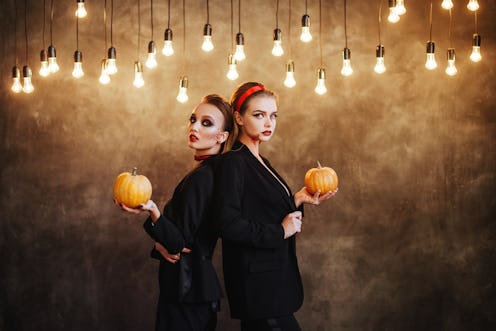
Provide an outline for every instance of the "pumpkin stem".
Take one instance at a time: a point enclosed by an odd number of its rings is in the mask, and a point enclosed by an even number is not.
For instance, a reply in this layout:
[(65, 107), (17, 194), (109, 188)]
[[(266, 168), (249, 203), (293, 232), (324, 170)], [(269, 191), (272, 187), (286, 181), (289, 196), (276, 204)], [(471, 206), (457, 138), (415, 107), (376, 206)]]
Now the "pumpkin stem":
[(136, 176), (137, 174), (137, 167), (134, 167), (132, 171), (132, 176)]
[(317, 161), (318, 167), (319, 169), (322, 168), (322, 167), (319, 161)]

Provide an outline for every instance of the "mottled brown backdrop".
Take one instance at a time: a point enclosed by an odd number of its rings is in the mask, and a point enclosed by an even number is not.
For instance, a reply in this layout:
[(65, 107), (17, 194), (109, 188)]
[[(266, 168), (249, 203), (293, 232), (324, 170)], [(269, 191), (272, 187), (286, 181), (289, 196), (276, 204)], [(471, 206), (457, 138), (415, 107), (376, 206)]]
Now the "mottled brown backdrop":
[[(133, 63), (138, 57), (138, 1), (115, 0), (113, 34), (119, 71), (108, 87), (98, 84), (99, 62), (105, 55), (103, 1), (86, 0), (89, 16), (80, 20), (79, 39), (86, 75), (78, 81), (71, 76), (73, 54), (76, 48), (75, 1), (54, 1), (53, 40), (61, 68), (56, 75), (46, 78), (39, 77), (39, 52), (43, 47), (43, 1), (28, 0), (28, 62), (33, 70), (34, 93), (16, 95), (10, 92), (11, 68), (16, 62), (16, 47), (19, 66), (25, 65), (24, 1), (17, 0), (17, 25), (13, 0), (1, 1), (0, 105), (0, 330), (152, 330), (158, 291), (156, 261), (147, 257), (153, 243), (140, 227), (144, 218), (126, 215), (112, 204), (112, 183), (117, 174), (135, 166), (153, 182), (153, 198), (162, 207), (192, 162), (192, 152), (186, 146), (185, 130), (189, 113), (203, 94), (216, 92), (228, 96), (236, 85), (247, 80), (261, 81), (280, 95), (280, 115), (275, 137), (261, 149), (296, 192), (303, 184), (304, 172), (318, 161), (337, 170), (341, 189), (336, 197), (319, 207), (307, 207), (302, 234), (298, 234), (298, 256), (305, 289), (305, 303), (297, 315), (304, 330), (486, 330), (496, 328), (495, 240), (496, 88), (496, 2), (481, 0), (478, 27), (482, 40), (482, 63), (469, 61), (475, 15), (467, 10), (465, 1), (455, 1), (450, 45), (455, 46), (458, 75), (449, 78), (444, 72), (449, 41), (449, 13), (440, 8), (440, 0), (433, 1), (433, 34), (439, 68), (431, 73), (424, 68), (425, 44), (429, 37), (429, 1), (405, 1), (408, 13), (395, 25), (385, 22), (388, 1), (383, 1), (382, 41), (386, 49), (387, 72), (381, 76), (372, 72), (378, 40), (378, 1), (347, 1), (347, 41), (352, 53), (353, 77), (341, 77), (341, 50), (345, 45), (343, 1), (322, 0), (322, 64), (327, 70), (328, 93), (320, 97), (314, 93), (319, 56), (319, 1), (307, 1), (314, 41), (307, 45), (299, 41), (300, 20), (305, 10), (305, 0), (292, 0), (290, 27), (288, 0), (279, 1), (278, 21), (286, 53), (281, 59), (271, 56), (272, 32), (276, 25), (276, 1), (241, 1), (241, 31), (245, 34), (247, 59), (238, 65), (240, 77), (235, 83), (226, 79), (228, 53), (232, 45), (230, 1), (209, 1), (215, 48), (210, 55), (199, 51), (206, 17), (206, 1), (186, 0), (186, 49), (183, 53), (182, 1), (171, 1), (171, 19), (176, 53), (171, 59), (158, 54), (159, 67), (153, 71), (144, 68), (145, 88), (133, 88)], [(154, 1), (154, 38), (160, 51), (167, 22), (167, 0)], [(144, 61), (151, 30), (149, 1), (142, 0), (139, 58)], [(297, 86), (291, 90), (283, 86), (285, 64), (291, 55), (296, 65)], [(189, 102), (180, 105), (175, 99), (181, 74), (189, 77)], [(223, 300), (218, 331), (236, 330), (237, 323), (229, 319), (227, 302)], [(238, 1), (234, 1), (234, 33), (238, 32)], [(50, 44), (49, 26), (46, 22), (45, 47)], [(220, 272), (220, 251), (214, 260)]]

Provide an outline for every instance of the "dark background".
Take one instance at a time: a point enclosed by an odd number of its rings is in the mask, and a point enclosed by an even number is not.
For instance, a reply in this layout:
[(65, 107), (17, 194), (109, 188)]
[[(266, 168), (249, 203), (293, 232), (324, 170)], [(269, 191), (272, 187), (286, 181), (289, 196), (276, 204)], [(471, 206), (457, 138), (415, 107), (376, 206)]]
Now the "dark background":
[[(100, 61), (106, 54), (103, 19), (103, 1), (86, 1), (89, 16), (80, 20), (79, 41), (86, 75), (78, 81), (71, 76), (76, 40), (75, 1), (54, 1), (53, 40), (61, 70), (48, 78), (39, 77), (39, 51), (50, 44), (48, 0), (45, 42), (43, 46), (43, 1), (28, 0), (28, 62), (33, 70), (34, 91), (31, 95), (11, 93), (11, 69), (16, 63), (16, 45), (19, 66), (25, 65), (24, 1), (17, 1), (17, 22), (13, 0), (1, 1), (0, 184), (0, 330), (153, 330), (158, 290), (156, 261), (147, 257), (153, 243), (140, 227), (145, 217), (126, 215), (112, 204), (112, 185), (117, 174), (135, 166), (153, 182), (153, 198), (162, 208), (176, 184), (192, 164), (192, 152), (186, 146), (186, 126), (189, 113), (204, 94), (215, 92), (228, 97), (236, 85), (247, 80), (259, 80), (280, 95), (280, 116), (275, 137), (261, 150), (296, 192), (302, 186), (305, 171), (319, 162), (335, 169), (341, 182), (338, 196), (320, 206), (306, 208), (303, 230), (298, 236), (298, 252), (306, 299), (297, 316), (304, 330), (487, 330), (496, 328), (495, 214), (496, 62), (496, 2), (480, 1), (478, 29), (482, 39), (482, 62), (469, 61), (475, 15), (467, 10), (465, 1), (454, 1), (451, 45), (456, 49), (458, 75), (449, 78), (444, 72), (449, 41), (449, 14), (434, 0), (433, 35), (439, 68), (432, 72), (425, 69), (425, 45), (429, 35), (429, 1), (406, 1), (407, 12), (396, 25), (386, 22), (387, 1), (383, 1), (382, 41), (386, 49), (387, 72), (380, 76), (373, 72), (378, 34), (378, 1), (347, 1), (347, 36), (355, 73), (346, 79), (340, 75), (341, 51), (345, 44), (343, 1), (322, 1), (322, 64), (327, 70), (327, 95), (315, 95), (316, 69), (320, 65), (318, 0), (307, 1), (314, 40), (306, 45), (298, 39), (305, 1), (292, 1), (291, 30), (288, 26), (288, 1), (280, 1), (278, 17), (286, 53), (281, 59), (271, 56), (272, 32), (276, 25), (276, 1), (242, 1), (241, 30), (245, 34), (247, 59), (237, 65), (241, 77), (235, 82), (226, 80), (227, 56), (231, 46), (230, 1), (210, 0), (210, 16), (216, 48), (208, 55), (199, 50), (206, 17), (206, 1), (186, 0), (186, 53), (183, 49), (182, 1), (171, 1), (171, 27), (174, 31), (175, 55), (168, 59), (160, 53), (167, 20), (167, 1), (154, 1), (154, 38), (158, 47), (159, 67), (153, 71), (145, 69), (145, 88), (133, 88), (133, 63), (137, 58), (138, 36), (137, 1), (115, 0), (113, 38), (119, 71), (108, 87), (98, 84)], [(144, 62), (150, 35), (150, 2), (142, 0), (139, 58)], [(289, 38), (298, 86), (290, 90), (283, 85), (285, 64), (289, 57)], [(189, 75), (189, 102), (180, 105), (175, 99), (181, 74)], [(218, 330), (235, 330), (238, 323), (229, 319), (227, 301), (223, 300)], [(234, 4), (234, 33), (238, 32), (237, 0)], [(214, 260), (220, 273), (220, 251)]]

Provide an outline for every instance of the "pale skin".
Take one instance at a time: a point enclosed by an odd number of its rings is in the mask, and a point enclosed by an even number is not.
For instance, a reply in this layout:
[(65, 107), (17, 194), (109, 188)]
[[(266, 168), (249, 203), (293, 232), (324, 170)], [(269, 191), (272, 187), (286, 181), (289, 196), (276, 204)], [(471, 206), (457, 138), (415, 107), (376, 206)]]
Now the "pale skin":
[[(259, 147), (262, 142), (268, 142), (274, 133), (276, 126), (278, 111), (277, 105), (275, 97), (267, 95), (259, 95), (251, 98), (247, 104), (247, 108), (243, 114), (236, 111), (234, 113), (234, 118), (240, 130), (238, 140), (248, 147), (251, 152), (259, 161), (263, 165), (271, 172), (259, 154)], [(338, 189), (326, 193), (321, 196), (319, 191), (312, 195), (304, 187), (294, 194), (294, 200), (297, 207), (304, 203), (309, 204), (318, 205), (322, 202), (329, 199), (337, 193)], [(285, 216), (281, 223), (284, 229), (284, 237), (285, 239), (301, 231), (302, 219), (302, 215), (300, 211), (295, 211)]]
[[(220, 153), (221, 148), (221, 144), (227, 140), (229, 133), (223, 129), (225, 124), (223, 115), (220, 110), (213, 105), (206, 103), (200, 103), (191, 113), (187, 130), (188, 136), (188, 146), (195, 151), (195, 156), (210, 155)], [(122, 210), (134, 214), (149, 213), (153, 222), (157, 221), (161, 215), (161, 212), (154, 201), (150, 200), (136, 208), (131, 208), (117, 202), (115, 202)], [(168, 262), (173, 263), (178, 263), (181, 253), (173, 255), (169, 253), (165, 247), (159, 243), (155, 243), (155, 247)], [(186, 247), (182, 249), (182, 253), (189, 253), (192, 251)], [(193, 168), (199, 167), (200, 161), (194, 161)]]

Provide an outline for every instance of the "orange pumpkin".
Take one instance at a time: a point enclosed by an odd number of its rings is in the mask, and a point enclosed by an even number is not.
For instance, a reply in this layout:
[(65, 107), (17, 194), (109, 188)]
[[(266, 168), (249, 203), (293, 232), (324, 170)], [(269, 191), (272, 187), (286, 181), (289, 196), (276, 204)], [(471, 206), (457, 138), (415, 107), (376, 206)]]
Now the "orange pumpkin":
[(113, 190), (114, 197), (116, 201), (123, 204), (128, 207), (135, 208), (142, 204), (146, 203), (151, 198), (152, 192), (152, 187), (151, 183), (147, 177), (143, 175), (137, 175), (137, 168), (134, 166), (132, 173), (128, 172), (124, 172), (118, 175), (114, 183)]
[(338, 186), (338, 178), (336, 172), (332, 168), (328, 167), (322, 167), (318, 161), (318, 168), (312, 168), (307, 171), (305, 175), (305, 186), (308, 192), (313, 195), (319, 190), (322, 195), (330, 191), (334, 191)]

